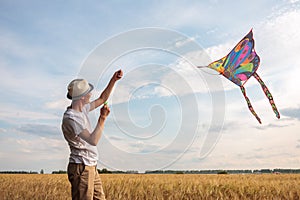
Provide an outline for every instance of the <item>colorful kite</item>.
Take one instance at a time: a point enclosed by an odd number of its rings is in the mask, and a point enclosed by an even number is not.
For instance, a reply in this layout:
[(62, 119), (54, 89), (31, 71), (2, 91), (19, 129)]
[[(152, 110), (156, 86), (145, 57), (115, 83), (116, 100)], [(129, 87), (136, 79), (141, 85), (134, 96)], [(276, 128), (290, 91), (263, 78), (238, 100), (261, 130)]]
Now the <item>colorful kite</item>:
[[(277, 109), (272, 96), (267, 87), (261, 79), (256, 72), (259, 66), (260, 62), (260, 58), (255, 51), (254, 46), (254, 42), (252, 30), (233, 48), (233, 49), (228, 55), (218, 60), (213, 62), (206, 66), (217, 71), (228, 79), (234, 83), (239, 86), (247, 102), (249, 109), (259, 122), (260, 123), (262, 122), (254, 110), (251, 104), (249, 99), (246, 95), (245, 89), (243, 86), (251, 76), (254, 76), (261, 86), (272, 107), (272, 108), (278, 119), (281, 117)], [(200, 66), (197, 68), (201, 68), (204, 66)]]

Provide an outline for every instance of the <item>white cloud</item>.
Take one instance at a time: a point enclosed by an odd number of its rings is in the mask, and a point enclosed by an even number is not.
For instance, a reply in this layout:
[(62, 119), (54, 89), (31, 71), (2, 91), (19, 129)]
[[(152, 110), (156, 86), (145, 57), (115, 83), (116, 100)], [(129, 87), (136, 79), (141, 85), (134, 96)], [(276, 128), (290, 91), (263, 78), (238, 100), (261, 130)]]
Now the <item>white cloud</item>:
[(46, 102), (45, 106), (50, 109), (54, 109), (61, 110), (65, 109), (68, 105), (69, 106), (71, 101), (69, 100), (65, 97), (66, 98), (63, 98), (49, 102)]
[(262, 62), (259, 70), (258, 71), (262, 78), (269, 87), (270, 91), (274, 91), (274, 96), (275, 100), (282, 109), (298, 103), (299, 95), (296, 85), (300, 84), (298, 76), (300, 68), (298, 67), (300, 64), (299, 58), (300, 39), (299, 34), (300, 28), (296, 24), (300, 24), (300, 8), (289, 10), (281, 15), (264, 23), (261, 30), (258, 35), (257, 39), (257, 43), (259, 43), (259, 52), (261, 52)]
[(43, 49), (40, 48), (31, 44), (27, 44), (22, 37), (11, 31), (6, 30), (1, 27), (1, 31), (2, 33), (0, 38), (1, 44), (0, 51), (3, 57), (8, 55), (13, 57), (16, 59), (21, 59), (24, 61), (40, 58), (43, 53)]
[(4, 133), (8, 131), (7, 130), (3, 128), (0, 128), (0, 133)]
[(24, 123), (24, 122), (40, 120), (48, 120), (52, 121), (53, 120), (58, 120), (56, 119), (60, 118), (52, 113), (49, 113), (41, 111), (36, 111), (24, 109), (18, 106), (14, 107), (7, 105), (4, 108), (3, 103), (0, 109), (1, 110), (0, 115), (0, 119), (3, 121), (16, 125), (22, 122)]
[[(65, 169), (67, 162), (69, 152), (67, 144), (63, 139), (57, 139), (42, 137), (37, 136), (20, 132), (13, 129), (8, 129), (6, 136), (1, 138), (0, 142), (1, 150), (0, 158), (7, 161), (1, 165), (1, 170), (29, 170), (27, 171), (44, 169), (50, 174), (52, 170)], [(31, 164), (34, 163), (34, 165)]]
[[(213, 152), (203, 159), (199, 160), (199, 148), (201, 144), (200, 140), (195, 141), (190, 151), (187, 152), (179, 162), (175, 163), (171, 168), (179, 168), (186, 169), (185, 163), (193, 163), (190, 167), (191, 169), (195, 168), (204, 169), (247, 169), (274, 168), (278, 167), (287, 168), (296, 168), (300, 161), (299, 156), (300, 151), (297, 148), (297, 138), (299, 138), (296, 131), (299, 125), (276, 127), (270, 127), (270, 131), (254, 131), (245, 125), (243, 131), (234, 132), (233, 130), (244, 125), (241, 123), (236, 126), (232, 126), (225, 129)], [(282, 132), (289, 133), (282, 138)], [(278, 164), (277, 160), (283, 161)]]

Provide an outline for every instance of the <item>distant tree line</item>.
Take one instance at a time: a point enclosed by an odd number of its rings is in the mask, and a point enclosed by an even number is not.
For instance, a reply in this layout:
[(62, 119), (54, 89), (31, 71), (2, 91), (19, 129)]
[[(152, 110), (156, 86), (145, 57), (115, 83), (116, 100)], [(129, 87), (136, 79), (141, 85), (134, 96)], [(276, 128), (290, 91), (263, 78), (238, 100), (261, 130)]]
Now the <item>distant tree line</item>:
[[(101, 174), (137, 174), (140, 172), (132, 170), (128, 171), (112, 171), (105, 168), (101, 169), (97, 169), (98, 173)], [(61, 170), (57, 171), (52, 171), (52, 174), (67, 174), (67, 171)]]
[(138, 174), (139, 172), (134, 170), (122, 171), (111, 171), (105, 168), (101, 169), (103, 170), (98, 169), (98, 173), (101, 174)]
[(145, 174), (256, 174), (275, 173), (300, 173), (300, 169), (260, 169), (258, 170), (178, 170), (162, 170), (146, 171)]
[(67, 172), (68, 171), (60, 170), (58, 171), (52, 171), (52, 174), (66, 174)]
[[(196, 170), (152, 170), (154, 171), (149, 170), (145, 171), (145, 174), (259, 174), (276, 173), (274, 174), (281, 173), (300, 173), (300, 169), (283, 169), (277, 168), (279, 169), (267, 169), (247, 170)], [(97, 169), (99, 174), (139, 174), (139, 172), (135, 170), (121, 171), (111, 171), (105, 168), (101, 169)], [(0, 174), (38, 174), (38, 172), (34, 171), (0, 171)], [(52, 174), (65, 174), (68, 172), (64, 170), (60, 170), (58, 171), (52, 171)], [(40, 172), (40, 174), (44, 174), (43, 168)]]
[(179, 170), (181, 171), (175, 170), (155, 170), (153, 171), (146, 171), (145, 174), (230, 174), (247, 173), (252, 173), (252, 171), (250, 170)]
[(0, 174), (38, 174), (38, 172), (32, 171), (0, 171)]

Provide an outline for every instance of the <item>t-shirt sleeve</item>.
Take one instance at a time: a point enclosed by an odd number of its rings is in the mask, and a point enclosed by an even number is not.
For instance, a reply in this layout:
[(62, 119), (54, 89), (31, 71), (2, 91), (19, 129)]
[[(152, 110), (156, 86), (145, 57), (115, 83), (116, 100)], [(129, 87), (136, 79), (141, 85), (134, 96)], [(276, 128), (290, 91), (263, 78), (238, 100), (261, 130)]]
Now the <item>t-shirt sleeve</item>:
[(77, 137), (84, 129), (84, 127), (80, 123), (75, 120), (68, 118), (70, 119), (64, 119), (63, 123), (63, 127), (64, 131), (68, 132), (69, 134), (74, 133)]

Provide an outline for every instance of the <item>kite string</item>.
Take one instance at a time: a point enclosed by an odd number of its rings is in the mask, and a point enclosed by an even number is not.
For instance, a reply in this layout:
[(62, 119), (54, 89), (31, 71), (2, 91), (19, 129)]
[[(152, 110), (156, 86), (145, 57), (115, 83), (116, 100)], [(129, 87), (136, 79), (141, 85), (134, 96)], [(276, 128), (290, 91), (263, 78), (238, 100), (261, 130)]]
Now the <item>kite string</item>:
[[(207, 72), (204, 70), (201, 71), (207, 74), (214, 75), (220, 75), (220, 73), (216, 74), (211, 73)], [(210, 69), (207, 67), (209, 66), (197, 66), (197, 68), (201, 69), (206, 68)]]

